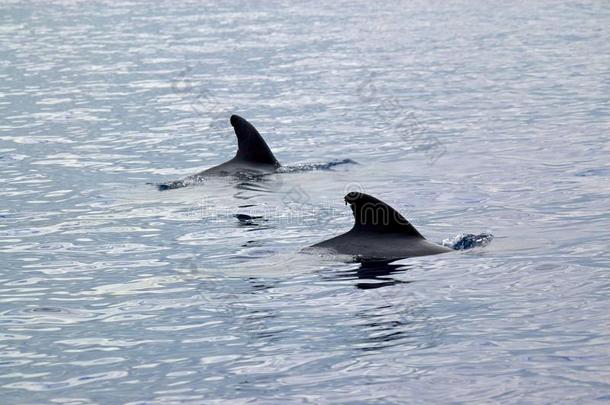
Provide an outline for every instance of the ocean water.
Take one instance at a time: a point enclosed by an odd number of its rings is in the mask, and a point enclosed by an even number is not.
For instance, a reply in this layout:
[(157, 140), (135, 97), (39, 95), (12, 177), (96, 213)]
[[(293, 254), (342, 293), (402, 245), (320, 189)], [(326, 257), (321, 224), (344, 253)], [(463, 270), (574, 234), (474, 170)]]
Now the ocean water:
[[(605, 1), (456, 2), (259, 2), (9, 1), (0, 3), (0, 390), (3, 404), (52, 404), (347, 403), (607, 403), (610, 398), (610, 158), (610, 5)], [(440, 242), (465, 233), (492, 233), (496, 238), (486, 247), (381, 265), (364, 265), (299, 253), (302, 248), (350, 229), (353, 220), (342, 196), (355, 189), (371, 194), (395, 206), (429, 239)], [(357, 161), (327, 170), (289, 171), (254, 181), (218, 179), (199, 186), (162, 192), (145, 183), (178, 179), (231, 158), (237, 145), (228, 118), (235, 112), (254, 123), (284, 166), (347, 160)]]

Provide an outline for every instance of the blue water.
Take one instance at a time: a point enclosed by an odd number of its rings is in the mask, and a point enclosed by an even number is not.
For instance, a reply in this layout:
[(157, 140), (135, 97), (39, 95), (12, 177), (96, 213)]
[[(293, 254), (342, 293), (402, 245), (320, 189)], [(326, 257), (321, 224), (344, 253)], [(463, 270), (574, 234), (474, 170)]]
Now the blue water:
[[(610, 398), (610, 214), (608, 210), (610, 193), (610, 6), (604, 1), (544, 2), (342, 2), (298, 3), (283, 1), (259, 3), (140, 2), (114, 1), (1, 2), (0, 15), (0, 391), (3, 404), (177, 403), (423, 403), (558, 403), (607, 402)], [(391, 265), (347, 263), (300, 253), (300, 249), (347, 230), (353, 221), (342, 196), (355, 189), (374, 195), (400, 210), (427, 238), (439, 242), (464, 234), (492, 233), (495, 237), (490, 245), (439, 256), (403, 260)], [(258, 181), (217, 179), (200, 186), (162, 192), (145, 183), (175, 180), (231, 158), (237, 145), (227, 118), (236, 112), (258, 127), (282, 165), (305, 165), (350, 159), (357, 162), (322, 170), (283, 172)]]

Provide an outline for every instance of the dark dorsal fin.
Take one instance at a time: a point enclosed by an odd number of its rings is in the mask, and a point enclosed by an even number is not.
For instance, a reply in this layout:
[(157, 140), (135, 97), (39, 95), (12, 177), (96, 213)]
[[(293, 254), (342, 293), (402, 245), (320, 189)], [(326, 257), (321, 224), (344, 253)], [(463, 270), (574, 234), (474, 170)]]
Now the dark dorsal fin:
[(353, 230), (360, 231), (387, 233), (400, 233), (408, 236), (425, 239), (399, 212), (385, 203), (373, 197), (363, 193), (357, 192), (350, 192), (345, 197), (345, 202), (350, 205), (355, 219)]
[(238, 140), (238, 150), (235, 159), (257, 164), (263, 164), (272, 165), (276, 167), (280, 166), (270, 149), (255, 127), (246, 120), (241, 117), (236, 115), (231, 115), (230, 122), (233, 127)]

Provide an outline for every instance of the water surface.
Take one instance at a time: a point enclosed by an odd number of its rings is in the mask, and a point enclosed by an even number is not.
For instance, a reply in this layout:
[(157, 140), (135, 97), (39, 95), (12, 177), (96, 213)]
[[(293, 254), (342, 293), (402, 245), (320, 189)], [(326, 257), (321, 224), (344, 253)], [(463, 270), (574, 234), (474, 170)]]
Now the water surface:
[[(604, 2), (392, 2), (384, 5), (344, 2), (297, 3), (280, 1), (265, 4), (182, 2), (4, 2), (0, 7), (0, 391), (6, 403), (238, 403), (367, 402), (371, 403), (490, 402), (514, 403), (607, 402), (610, 397), (609, 235), (610, 7)], [(388, 266), (347, 263), (299, 254), (299, 249), (350, 229), (352, 218), (342, 196), (353, 189), (373, 194), (397, 208), (429, 239), (440, 242), (461, 233), (493, 232), (495, 241), (487, 248), (401, 261)], [(321, 171), (276, 174), (258, 182), (214, 180), (200, 186), (160, 193), (146, 183), (180, 178), (224, 161), (234, 153), (236, 142), (227, 118), (236, 112), (256, 125), (282, 163), (293, 165), (353, 158), (358, 164)], [(236, 220), (234, 214), (263, 216), (247, 224)]]

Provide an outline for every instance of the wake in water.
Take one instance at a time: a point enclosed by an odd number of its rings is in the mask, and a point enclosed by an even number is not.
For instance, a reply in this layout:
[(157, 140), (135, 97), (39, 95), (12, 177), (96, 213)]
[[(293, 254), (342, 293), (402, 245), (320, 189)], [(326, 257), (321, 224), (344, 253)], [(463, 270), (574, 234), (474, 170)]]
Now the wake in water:
[(452, 249), (457, 250), (466, 250), (478, 247), (484, 247), (490, 244), (494, 237), (491, 233), (482, 233), (477, 235), (473, 234), (460, 234), (451, 239), (444, 239), (441, 244)]
[(311, 171), (320, 170), (330, 170), (337, 166), (348, 164), (358, 164), (357, 162), (351, 159), (344, 159), (340, 160), (334, 160), (329, 162), (323, 163), (307, 163), (287, 166), (283, 166), (277, 169), (275, 173), (294, 173)]

